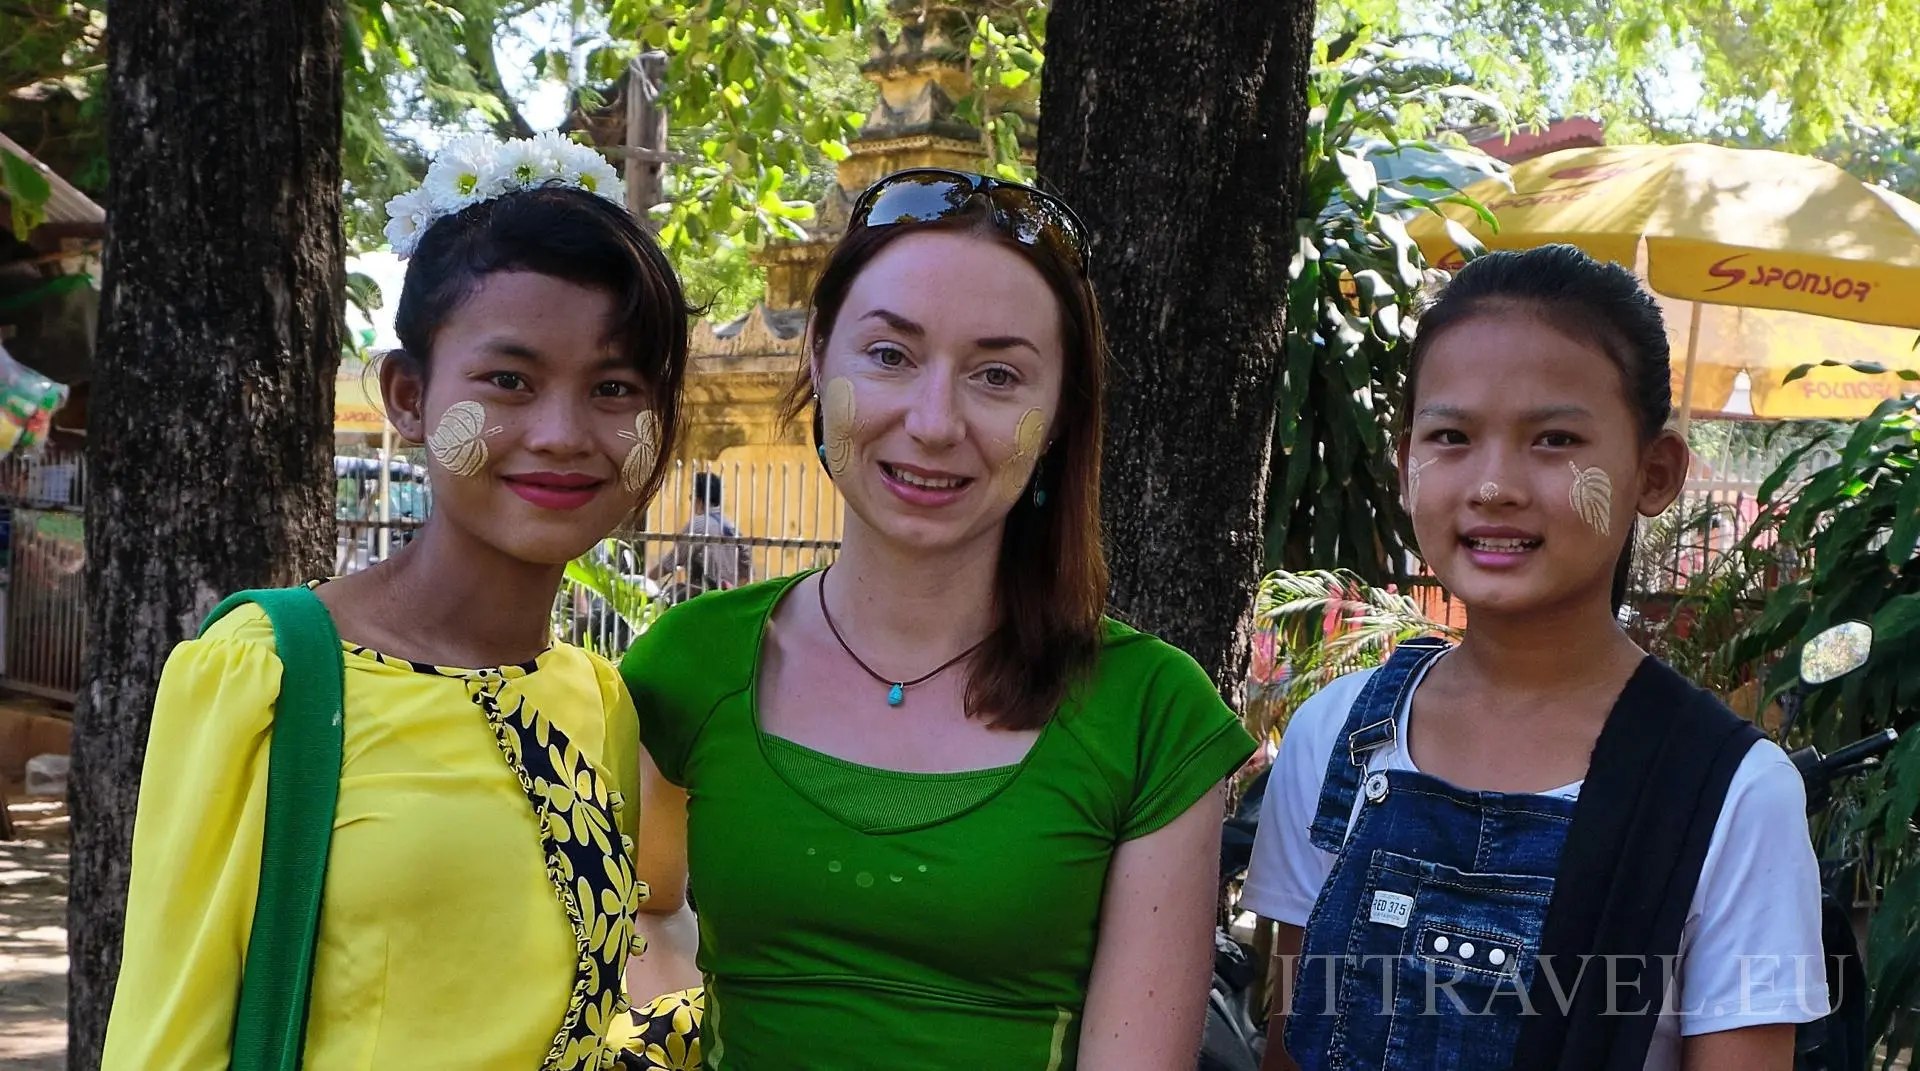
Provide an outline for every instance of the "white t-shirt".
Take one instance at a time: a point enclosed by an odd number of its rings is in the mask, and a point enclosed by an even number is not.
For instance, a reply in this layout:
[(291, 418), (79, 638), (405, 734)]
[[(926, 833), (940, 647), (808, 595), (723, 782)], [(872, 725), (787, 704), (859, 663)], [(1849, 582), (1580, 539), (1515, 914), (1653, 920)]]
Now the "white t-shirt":
[[(1675, 1071), (1680, 1065), (1681, 1038), (1759, 1025), (1811, 1022), (1829, 1011), (1821, 938), (1819, 870), (1807, 831), (1803, 780), (1783, 751), (1772, 741), (1756, 742), (1734, 774), (1712, 836), (1680, 942), (1678, 1014), (1660, 1016), (1645, 1067), (1649, 1071)], [(1272, 920), (1304, 927), (1336, 858), (1312, 845), (1309, 832), (1335, 742), (1372, 669), (1343, 676), (1307, 701), (1294, 715), (1278, 748), (1241, 902), (1245, 908)], [(1371, 752), (1366, 770), (1416, 770), (1405, 746), (1390, 746)], [(1407, 740), (1409, 702), (1398, 713), (1398, 741)], [(1577, 799), (1580, 782), (1545, 794)], [(1355, 816), (1362, 796), (1356, 790)]]

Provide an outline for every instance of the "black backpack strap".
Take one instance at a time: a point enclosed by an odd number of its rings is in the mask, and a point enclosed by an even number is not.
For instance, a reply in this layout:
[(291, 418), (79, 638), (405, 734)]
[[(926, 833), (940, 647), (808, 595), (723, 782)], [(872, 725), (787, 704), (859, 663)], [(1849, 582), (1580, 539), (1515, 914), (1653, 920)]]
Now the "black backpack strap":
[(1533, 1014), (1524, 1018), (1512, 1068), (1521, 1071), (1641, 1071), (1648, 1050), (1708, 847), (1734, 773), (1764, 733), (1651, 656), (1629, 680), (1600, 735), (1573, 814), (1543, 932), (1540, 956), (1529, 993)]

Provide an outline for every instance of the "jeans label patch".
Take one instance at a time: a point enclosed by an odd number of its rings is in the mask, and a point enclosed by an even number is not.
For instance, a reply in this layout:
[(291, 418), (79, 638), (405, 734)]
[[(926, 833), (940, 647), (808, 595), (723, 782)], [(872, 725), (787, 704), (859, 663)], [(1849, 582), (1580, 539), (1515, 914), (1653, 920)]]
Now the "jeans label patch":
[(1414, 900), (1412, 896), (1383, 890), (1374, 892), (1369, 920), (1375, 923), (1382, 923), (1403, 929), (1409, 925)]

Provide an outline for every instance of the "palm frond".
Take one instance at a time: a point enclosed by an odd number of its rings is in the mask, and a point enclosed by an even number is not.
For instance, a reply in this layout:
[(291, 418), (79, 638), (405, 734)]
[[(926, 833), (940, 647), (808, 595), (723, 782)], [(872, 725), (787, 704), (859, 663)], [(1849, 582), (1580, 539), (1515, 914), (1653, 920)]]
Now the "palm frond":
[(621, 569), (619, 562), (632, 557), (632, 550), (619, 540), (607, 539), (594, 551), (566, 564), (565, 579), (603, 601), (635, 634), (645, 631), (658, 616), (662, 607), (651, 598), (642, 584), (629, 578), (629, 571)]
[(1380, 664), (1396, 644), (1416, 636), (1436, 634), (1456, 639), (1459, 631), (1430, 619), (1412, 597), (1366, 584), (1355, 574), (1341, 570), (1297, 572), (1278, 571), (1263, 579), (1256, 597), (1256, 621), (1273, 636), (1273, 661), (1284, 682), (1257, 707), (1249, 710), (1250, 725), (1258, 734), (1279, 725), (1306, 699), (1341, 675)]

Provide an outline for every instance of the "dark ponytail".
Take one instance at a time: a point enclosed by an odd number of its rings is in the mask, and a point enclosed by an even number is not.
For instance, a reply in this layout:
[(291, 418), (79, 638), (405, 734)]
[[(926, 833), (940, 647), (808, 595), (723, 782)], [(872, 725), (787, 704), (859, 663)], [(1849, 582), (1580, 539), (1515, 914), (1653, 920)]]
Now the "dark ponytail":
[[(1556, 244), (1523, 251), (1495, 251), (1469, 262), (1421, 313), (1410, 357), (1400, 419), (1412, 412), (1422, 357), (1438, 337), (1448, 329), (1481, 314), (1508, 309), (1534, 315), (1563, 333), (1595, 343), (1618, 367), (1629, 405), (1637, 417), (1637, 430), (1643, 447), (1660, 435), (1671, 415), (1671, 352), (1664, 321), (1657, 302), (1630, 271), (1616, 264), (1599, 262), (1572, 245)], [(1638, 525), (1631, 525), (1611, 583), (1615, 612), (1625, 604)]]

